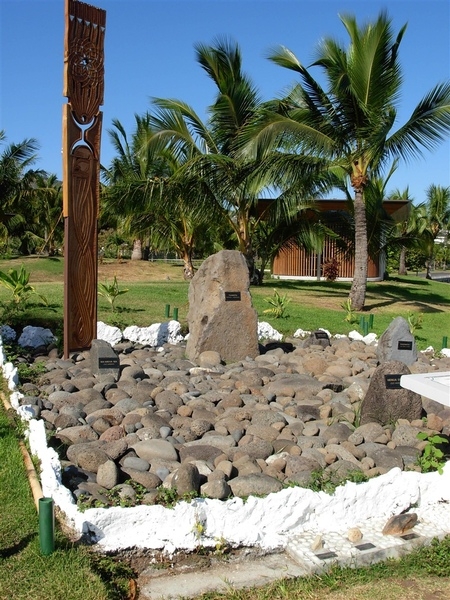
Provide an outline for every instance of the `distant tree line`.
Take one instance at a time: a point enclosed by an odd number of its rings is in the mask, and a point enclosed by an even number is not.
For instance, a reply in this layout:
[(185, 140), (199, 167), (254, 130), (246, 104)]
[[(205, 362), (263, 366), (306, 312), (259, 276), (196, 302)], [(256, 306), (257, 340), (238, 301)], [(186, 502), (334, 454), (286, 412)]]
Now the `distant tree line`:
[[(418, 157), (425, 151), (431, 151), (450, 133), (450, 80), (436, 85), (418, 104), (407, 121), (397, 127), (397, 107), (402, 81), (399, 50), (406, 26), (395, 33), (387, 13), (382, 11), (374, 21), (359, 25), (353, 16), (340, 17), (348, 37), (347, 46), (332, 38), (322, 39), (313, 63), (307, 67), (287, 48), (274, 49), (268, 59), (296, 73), (298, 80), (282, 98), (262, 102), (257, 87), (243, 70), (239, 45), (227, 39), (217, 39), (212, 45), (196, 44), (196, 60), (217, 89), (205, 121), (183, 100), (154, 98), (147, 113), (136, 115), (133, 130), (128, 133), (116, 118), (108, 132), (116, 153), (110, 164), (102, 167), (99, 247), (104, 255), (143, 257), (172, 252), (182, 260), (186, 279), (194, 275), (194, 258), (202, 258), (222, 248), (236, 248), (245, 255), (252, 283), (261, 283), (265, 269), (270, 267), (281, 247), (294, 243), (310, 251), (319, 251), (326, 236), (332, 236), (343, 249), (354, 255), (355, 269), (350, 295), (351, 307), (361, 311), (365, 302), (368, 258), (387, 251), (389, 265), (401, 273), (426, 267), (428, 276), (435, 265), (447, 263), (447, 242), (450, 219), (450, 188), (430, 184), (424, 202), (414, 205), (407, 188), (387, 193), (387, 183), (400, 160)], [(7, 146), (5, 132), (1, 132), (0, 181), (0, 243), (2, 253), (57, 252), (63, 247), (61, 182), (53, 175), (32, 169), (39, 147), (34, 139)], [(330, 222), (327, 213), (318, 214), (316, 200), (339, 190), (348, 200), (348, 211), (340, 217), (339, 236), (336, 232), (336, 214)], [(382, 208), (385, 198), (409, 200), (401, 219), (394, 221)], [(324, 87), (312, 74), (318, 68)]]

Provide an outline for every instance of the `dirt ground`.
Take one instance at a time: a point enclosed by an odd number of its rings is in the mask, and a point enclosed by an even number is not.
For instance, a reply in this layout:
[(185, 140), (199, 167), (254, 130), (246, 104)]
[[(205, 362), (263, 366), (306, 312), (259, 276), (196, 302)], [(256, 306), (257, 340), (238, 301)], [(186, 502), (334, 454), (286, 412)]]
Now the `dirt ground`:
[(106, 260), (98, 264), (98, 279), (101, 283), (105, 280), (112, 281), (115, 275), (119, 282), (159, 281), (169, 279), (167, 280), (183, 281), (183, 268), (181, 264), (176, 264), (168, 262), (134, 261), (128, 260), (124, 261), (114, 260)]

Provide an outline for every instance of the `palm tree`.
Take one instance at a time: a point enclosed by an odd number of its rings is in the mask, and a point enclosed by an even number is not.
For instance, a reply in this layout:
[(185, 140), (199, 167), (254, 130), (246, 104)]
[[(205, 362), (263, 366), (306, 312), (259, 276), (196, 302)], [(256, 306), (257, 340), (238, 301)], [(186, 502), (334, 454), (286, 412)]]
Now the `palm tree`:
[(31, 206), (36, 225), (35, 232), (40, 242), (40, 246), (37, 250), (41, 253), (47, 249), (49, 255), (52, 256), (58, 253), (58, 248), (62, 247), (64, 235), (62, 201), (62, 183), (55, 174), (37, 173), (29, 191), (25, 193), (23, 199), (25, 203), (23, 212), (29, 217), (30, 208)]
[[(424, 149), (434, 149), (450, 129), (450, 81), (437, 85), (421, 100), (405, 124), (393, 132), (402, 80), (398, 51), (407, 26), (402, 27), (395, 37), (387, 12), (381, 12), (377, 19), (360, 27), (353, 16), (342, 16), (341, 20), (349, 37), (349, 44), (345, 47), (332, 38), (323, 39), (318, 49), (317, 58), (311, 66), (321, 68), (327, 84), (327, 90), (316, 80), (291, 51), (283, 47), (272, 52), (269, 57), (275, 63), (298, 73), (301, 80), (283, 100), (268, 105), (249, 133), (254, 136), (247, 150), (263, 155), (264, 148), (277, 147), (297, 148), (297, 154), (315, 156), (324, 162), (328, 170), (341, 169), (349, 176), (354, 193), (355, 245), (355, 269), (349, 300), (356, 311), (364, 308), (367, 282), (367, 233), (365, 191), (371, 178), (380, 174), (385, 164), (397, 157), (405, 159), (419, 156)], [(291, 160), (291, 152), (284, 160)]]
[(441, 231), (448, 230), (450, 222), (450, 187), (431, 184), (426, 192), (427, 200), (425, 204), (427, 226), (426, 228), (430, 235), (429, 243), (427, 245), (427, 253), (428, 257), (426, 265), (426, 278), (431, 280), (431, 271), (434, 260), (435, 252), (435, 242)]
[[(180, 177), (190, 177), (200, 182), (218, 216), (226, 221), (236, 237), (238, 248), (246, 258), (252, 283), (258, 283), (259, 279), (255, 264), (255, 233), (263, 217), (258, 210), (259, 201), (269, 188), (275, 196), (274, 211), (280, 216), (294, 213), (294, 207), (301, 208), (298, 195), (299, 179), (289, 182), (297, 185), (297, 194), (291, 193), (287, 189), (279, 190), (282, 171), (268, 164), (264, 167), (259, 159), (248, 159), (240, 151), (240, 136), (261, 106), (259, 95), (251, 81), (242, 70), (242, 60), (239, 46), (226, 40), (218, 40), (215, 46), (196, 44), (197, 60), (216, 86), (217, 90), (214, 102), (208, 109), (209, 117), (206, 124), (191, 107), (179, 100), (155, 99), (152, 104), (156, 110), (152, 118), (152, 124), (159, 137), (166, 140), (175, 153), (189, 158), (180, 172)], [(304, 179), (300, 182), (304, 189), (309, 182)]]
[[(5, 242), (8, 237), (8, 223), (13, 214), (17, 212), (15, 204), (19, 197), (20, 193), (30, 188), (36, 172), (31, 170), (30, 167), (37, 158), (38, 145), (36, 140), (32, 139), (26, 139), (17, 144), (13, 143), (6, 146), (0, 155), (0, 236)], [(4, 143), (6, 140), (5, 130), (0, 130), (0, 143)]]
[(423, 246), (424, 240), (428, 238), (425, 204), (423, 203), (415, 205), (408, 186), (404, 190), (396, 189), (391, 192), (389, 196), (390, 200), (404, 200), (408, 202), (401, 210), (401, 214), (390, 233), (388, 244), (392, 247), (400, 247), (398, 273), (400, 275), (407, 275), (407, 252), (411, 249), (419, 249)]
[(115, 128), (109, 132), (118, 153), (109, 169), (103, 169), (103, 179), (107, 184), (103, 189), (102, 218), (107, 220), (120, 215), (122, 230), (146, 237), (153, 246), (161, 250), (173, 250), (183, 259), (185, 279), (190, 279), (194, 276), (193, 257), (194, 250), (201, 235), (207, 235), (214, 224), (210, 211), (203, 200), (204, 196), (201, 187), (196, 179), (178, 176), (186, 161), (183, 156), (174, 152), (160, 136), (157, 140), (151, 125), (150, 115), (135, 116), (136, 126), (130, 143), (120, 121), (113, 122)]

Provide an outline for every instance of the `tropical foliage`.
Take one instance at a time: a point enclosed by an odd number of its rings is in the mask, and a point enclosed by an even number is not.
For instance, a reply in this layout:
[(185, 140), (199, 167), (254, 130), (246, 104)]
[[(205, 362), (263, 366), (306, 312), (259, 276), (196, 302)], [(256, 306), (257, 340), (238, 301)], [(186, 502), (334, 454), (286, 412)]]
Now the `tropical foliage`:
[(288, 149), (279, 159), (286, 169), (301, 157), (310, 156), (320, 162), (323, 170), (329, 173), (344, 173), (349, 179), (354, 192), (354, 223), (355, 269), (350, 298), (355, 309), (360, 310), (364, 307), (367, 280), (368, 235), (367, 230), (366, 191), (372, 179), (380, 176), (387, 162), (397, 158), (407, 159), (420, 155), (424, 149), (434, 149), (450, 129), (450, 82), (437, 85), (421, 100), (405, 124), (394, 130), (402, 81), (399, 52), (406, 25), (395, 35), (391, 21), (383, 11), (375, 21), (359, 26), (353, 16), (340, 16), (349, 39), (347, 47), (333, 38), (324, 38), (317, 50), (317, 56), (311, 67), (319, 67), (326, 84), (324, 88), (291, 50), (281, 47), (271, 52), (270, 59), (275, 63), (298, 73), (300, 81), (282, 100), (268, 103), (248, 135), (249, 147), (255, 155), (266, 155), (271, 148)]
[[(375, 260), (383, 249), (400, 254), (400, 272), (404, 272), (406, 261), (419, 251), (425, 255), (429, 271), (436, 259), (439, 235), (449, 235), (449, 189), (431, 185), (427, 192), (427, 202), (416, 207), (411, 203), (395, 221), (383, 210), (387, 183), (399, 160), (415, 158), (425, 150), (433, 150), (450, 131), (450, 80), (437, 85), (424, 96), (405, 123), (398, 126), (398, 112), (402, 82), (400, 47), (407, 25), (396, 32), (386, 12), (381, 12), (375, 20), (360, 25), (352, 15), (340, 16), (347, 36), (346, 44), (329, 37), (321, 41), (312, 64), (305, 67), (292, 51), (282, 46), (271, 51), (268, 58), (276, 64), (295, 72), (300, 80), (281, 98), (263, 102), (256, 86), (244, 70), (239, 45), (223, 37), (210, 44), (197, 43), (195, 47), (196, 61), (214, 86), (213, 99), (202, 118), (193, 108), (180, 99), (154, 98), (146, 114), (136, 115), (133, 130), (129, 134), (117, 118), (108, 132), (116, 153), (110, 164), (102, 168), (102, 192), (99, 245), (102, 251), (121, 257), (126, 246), (133, 248), (132, 258), (147, 257), (150, 252), (173, 252), (183, 260), (186, 280), (194, 274), (193, 257), (204, 257), (221, 248), (238, 248), (247, 259), (252, 283), (259, 283), (281, 249), (301, 247), (320, 254), (325, 236), (333, 237), (339, 250), (354, 255), (355, 271), (349, 297), (353, 310), (362, 310), (365, 302), (368, 256)], [(6, 146), (0, 156), (0, 241), (5, 251), (58, 253), (63, 241), (61, 184), (54, 175), (31, 169), (39, 146), (32, 139)], [(348, 211), (342, 215), (318, 213), (315, 200), (340, 189), (347, 199)], [(389, 197), (410, 201), (408, 188), (403, 193), (397, 190)], [(0, 144), (5, 142), (5, 133), (0, 131)], [(334, 279), (338, 264), (332, 265)]]
[(428, 234), (424, 240), (424, 245), (427, 258), (426, 267), (426, 277), (431, 280), (431, 269), (433, 265), (436, 252), (436, 240), (441, 232), (447, 242), (448, 232), (450, 228), (450, 187), (446, 187), (434, 185), (430, 185), (426, 193), (427, 199), (424, 208), (425, 213), (424, 217)]

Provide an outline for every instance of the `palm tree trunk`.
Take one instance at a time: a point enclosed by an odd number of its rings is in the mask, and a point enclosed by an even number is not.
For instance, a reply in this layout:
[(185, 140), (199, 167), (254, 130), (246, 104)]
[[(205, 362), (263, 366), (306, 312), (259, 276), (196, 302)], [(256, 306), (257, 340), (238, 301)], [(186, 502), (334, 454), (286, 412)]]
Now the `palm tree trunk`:
[(367, 236), (366, 213), (362, 189), (355, 189), (354, 208), (355, 238), (355, 264), (353, 280), (349, 296), (352, 308), (357, 311), (364, 308), (367, 285), (367, 269), (368, 257)]
[(191, 280), (194, 276), (194, 266), (192, 260), (192, 253), (187, 249), (183, 249), (182, 255), (183, 265), (183, 275), (185, 280)]
[(407, 275), (406, 262), (406, 247), (402, 246), (401, 249), (399, 259), (399, 263), (398, 274), (401, 275)]
[(131, 260), (142, 260), (142, 243), (140, 239), (135, 239), (133, 242), (133, 248), (131, 258)]
[(239, 220), (239, 228), (237, 232), (239, 240), (239, 248), (246, 260), (249, 272), (249, 276), (250, 284), (254, 285), (258, 285), (261, 283), (259, 277), (259, 272), (255, 265), (255, 254), (249, 232), (249, 215), (246, 213), (240, 215)]

